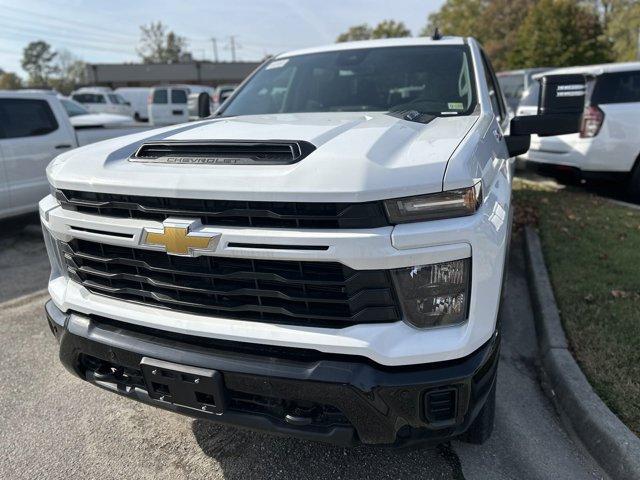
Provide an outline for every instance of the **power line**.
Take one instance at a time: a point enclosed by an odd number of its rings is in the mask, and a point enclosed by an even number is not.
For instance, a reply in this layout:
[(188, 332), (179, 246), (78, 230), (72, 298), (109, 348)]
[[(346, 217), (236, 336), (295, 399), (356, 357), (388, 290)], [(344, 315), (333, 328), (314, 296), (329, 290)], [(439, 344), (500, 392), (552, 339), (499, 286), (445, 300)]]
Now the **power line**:
[(4, 4), (2, 4), (2, 10), (7, 10), (11, 12), (14, 12), (20, 15), (27, 15), (29, 21), (33, 21), (33, 17), (41, 18), (47, 21), (42, 23), (51, 25), (51, 21), (63, 24), (64, 25), (74, 25), (78, 28), (89, 30), (92, 32), (102, 31), (110, 35), (131, 37), (131, 35), (135, 36), (134, 32), (128, 33), (120, 33), (110, 29), (83, 21), (74, 20), (74, 19), (58, 17), (54, 15), (40, 13)]
[(41, 34), (47, 34), (51, 33), (58, 34), (72, 34), (76, 37), (85, 39), (89, 39), (103, 43), (114, 42), (128, 42), (137, 41), (136, 37), (121, 35), (123, 34), (107, 34), (92, 32), (88, 32), (74, 26), (70, 27), (64, 27), (54, 24), (40, 23), (37, 21), (27, 20), (19, 18), (9, 17), (0, 15), (0, 20), (15, 28), (19, 27), (21, 31), (27, 31), (38, 32)]
[[(131, 50), (120, 49), (112, 47), (103, 47), (95, 45), (92, 45), (86, 42), (78, 42), (62, 38), (57, 38), (50, 35), (48, 39), (61, 43), (65, 46), (69, 46), (77, 49), (101, 51), (113, 53), (121, 53), (135, 55), (135, 52)], [(10, 33), (10, 36), (0, 36), (4, 40), (15, 40), (15, 37), (21, 37), (27, 41), (35, 39), (32, 34), (20, 32), (16, 32)]]
[(107, 41), (95, 39), (90, 36), (86, 36), (80, 32), (62, 31), (53, 31), (32, 27), (26, 27), (10, 25), (0, 22), (0, 27), (4, 30), (13, 31), (17, 33), (27, 34), (33, 37), (54, 38), (82, 42), (82, 44), (87, 43), (102, 46), (112, 45), (115, 43), (125, 43), (118, 40)]

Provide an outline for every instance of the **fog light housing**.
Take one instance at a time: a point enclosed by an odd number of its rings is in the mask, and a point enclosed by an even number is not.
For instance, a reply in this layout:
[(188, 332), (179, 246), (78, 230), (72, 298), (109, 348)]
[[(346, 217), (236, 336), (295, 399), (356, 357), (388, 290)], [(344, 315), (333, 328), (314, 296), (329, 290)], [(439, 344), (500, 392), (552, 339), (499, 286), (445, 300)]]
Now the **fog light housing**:
[(427, 328), (459, 324), (467, 320), (470, 294), (470, 276), (471, 258), (428, 265), (423, 265), (393, 270), (392, 274), (396, 288), (397, 294), (401, 302), (405, 321), (418, 328)]

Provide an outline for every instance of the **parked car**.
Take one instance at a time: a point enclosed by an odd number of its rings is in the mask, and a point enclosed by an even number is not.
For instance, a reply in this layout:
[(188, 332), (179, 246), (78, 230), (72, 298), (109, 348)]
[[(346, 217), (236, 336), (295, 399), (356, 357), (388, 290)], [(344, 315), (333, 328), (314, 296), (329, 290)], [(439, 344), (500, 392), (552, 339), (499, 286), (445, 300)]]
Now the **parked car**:
[(137, 121), (148, 121), (148, 100), (151, 92), (151, 88), (145, 87), (120, 87), (115, 90), (115, 93), (121, 96), (127, 102), (132, 106), (133, 116)]
[[(120, 136), (142, 132), (151, 127), (132, 125), (131, 117), (102, 114), (77, 114), (82, 106), (68, 99), (60, 99), (57, 92), (44, 90), (0, 91), (0, 219), (37, 211), (38, 201), (50, 190), (46, 177), (46, 168), (50, 161), (62, 151), (70, 150), (77, 147)], [(116, 118), (122, 122), (115, 123)]]
[(71, 124), (74, 128), (92, 128), (118, 126), (126, 126), (132, 124), (132, 118), (129, 116), (103, 113), (91, 113), (81, 104), (73, 100), (62, 97), (60, 100), (69, 117)]
[(213, 111), (217, 110), (224, 102), (228, 98), (233, 94), (238, 85), (236, 84), (224, 84), (216, 87), (213, 96)]
[[(440, 39), (410, 38), (341, 43), (283, 54), (267, 61), (208, 121), (170, 127), (105, 142), (57, 157), (47, 169), (52, 191), (39, 205), (52, 269), (46, 318), (60, 345), (59, 357), (69, 371), (106, 390), (170, 410), (223, 423), (345, 445), (364, 443), (399, 445), (422, 440), (440, 441), (457, 436), (474, 443), (484, 442), (492, 432), (500, 335), (499, 317), (511, 224), (512, 157), (527, 151), (530, 133), (565, 133), (578, 123), (584, 97), (559, 98), (545, 83), (544, 115), (509, 119), (497, 79), (479, 44), (472, 38), (445, 37)], [(163, 87), (168, 101), (173, 87)]]
[(498, 72), (497, 77), (507, 102), (512, 111), (516, 112), (519, 105), (522, 94), (534, 84), (533, 76), (549, 70), (549, 68), (544, 68), (533, 68)]
[(0, 91), (0, 218), (4, 218), (36, 211), (38, 202), (50, 190), (45, 174), (45, 168), (51, 160), (63, 151), (72, 149), (77, 146), (75, 133), (62, 106), (55, 93), (42, 91)]
[(132, 117), (133, 113), (131, 105), (120, 95), (116, 93), (97, 89), (85, 89), (79, 91), (73, 92), (70, 97), (75, 101), (83, 105), (92, 113), (107, 113), (123, 115)]
[(631, 62), (566, 68), (554, 70), (546, 73), (549, 77), (577, 74), (585, 75), (589, 78), (586, 102), (581, 128), (579, 133), (554, 137), (532, 137), (530, 151), (522, 157), (531, 165), (543, 166), (546, 171), (558, 172), (564, 175), (570, 173), (579, 178), (615, 180), (627, 188), (630, 194), (640, 199), (640, 62)]

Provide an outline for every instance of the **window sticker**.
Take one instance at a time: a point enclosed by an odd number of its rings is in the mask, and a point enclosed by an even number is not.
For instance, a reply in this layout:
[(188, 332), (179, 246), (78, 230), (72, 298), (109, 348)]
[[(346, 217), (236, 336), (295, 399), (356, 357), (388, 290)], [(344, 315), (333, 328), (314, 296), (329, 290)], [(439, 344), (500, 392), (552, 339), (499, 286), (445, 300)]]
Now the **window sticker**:
[(267, 65), (265, 69), (268, 70), (280, 68), (284, 66), (288, 63), (289, 59), (280, 59), (282, 60), (277, 60), (272, 62), (268, 65)]
[(464, 107), (462, 102), (448, 102), (448, 108), (451, 110), (464, 110)]

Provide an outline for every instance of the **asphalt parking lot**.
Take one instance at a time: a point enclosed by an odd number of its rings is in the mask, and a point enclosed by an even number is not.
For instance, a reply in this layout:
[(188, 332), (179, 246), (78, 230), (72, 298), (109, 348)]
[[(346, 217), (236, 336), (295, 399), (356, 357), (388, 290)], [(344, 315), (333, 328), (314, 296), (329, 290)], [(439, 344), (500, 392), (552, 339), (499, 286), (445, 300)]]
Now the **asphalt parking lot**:
[(44, 289), (48, 275), (48, 267), (37, 221), (3, 222), (0, 232), (0, 303), (0, 331), (3, 353), (0, 357), (0, 449), (0, 479), (130, 478), (217, 479), (332, 478), (511, 479), (571, 479), (604, 478), (597, 466), (567, 434), (539, 384), (535, 335), (520, 246), (517, 241), (513, 245), (509, 273), (509, 292), (503, 320), (504, 332), (499, 375), (496, 426), (493, 436), (486, 445), (476, 446), (455, 442), (437, 447), (394, 450), (366, 447), (347, 449), (239, 430), (181, 416), (129, 401), (89, 385), (73, 377), (62, 368), (56, 357), (56, 344), (46, 325), (43, 314), (45, 294), (16, 302), (14, 298)]

